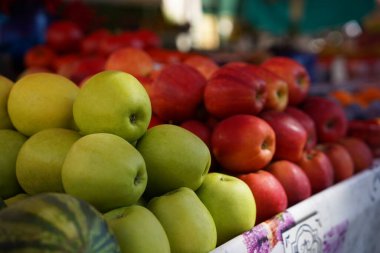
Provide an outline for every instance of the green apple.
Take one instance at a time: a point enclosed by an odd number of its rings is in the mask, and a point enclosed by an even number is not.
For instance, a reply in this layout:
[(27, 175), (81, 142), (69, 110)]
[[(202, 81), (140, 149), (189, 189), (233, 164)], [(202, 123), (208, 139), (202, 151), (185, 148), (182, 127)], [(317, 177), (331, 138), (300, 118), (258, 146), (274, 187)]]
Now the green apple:
[(31, 195), (44, 192), (64, 192), (61, 177), (61, 170), (66, 156), (71, 146), (82, 136), (77, 132), (72, 130), (61, 128), (51, 128), (39, 131), (30, 137), (21, 148), (18, 155), (16, 165), (16, 175), (19, 183), (25, 192)]
[(196, 192), (198, 196), (210, 212), (214, 220), (217, 231), (217, 245), (220, 245), (244, 232), (249, 230), (254, 226), (256, 218), (256, 206), (254, 197), (251, 190), (245, 182), (236, 177), (215, 172), (208, 174), (202, 184)]
[(104, 214), (104, 216), (112, 231), (113, 231), (120, 246), (122, 253), (170, 253), (170, 247), (167, 235), (161, 224), (152, 212), (145, 207), (137, 205), (133, 205), (126, 207), (121, 207), (110, 211)]
[(65, 159), (62, 169), (62, 180), (64, 189), (67, 193), (83, 199), (95, 206), (99, 211), (104, 212), (123, 206), (128, 206), (136, 203), (142, 195), (146, 187), (147, 181), (147, 174), (144, 160), (140, 153), (127, 141), (119, 136), (108, 133), (95, 133), (84, 136), (74, 143), (70, 149)]
[(201, 201), (194, 191), (186, 187), (180, 187), (161, 196), (155, 197), (150, 200), (148, 204), (148, 209), (150, 209), (159, 220), (167, 234), (172, 252), (181, 253), (205, 253), (211, 251), (216, 247), (217, 237), (217, 233), (214, 221), (209, 211)]
[(150, 99), (145, 89), (142, 85), (136, 78), (129, 74), (121, 71), (116, 71), (106, 70), (94, 75), (86, 81), (74, 103), (73, 110), (74, 119), (81, 133), (87, 134), (103, 132), (117, 135), (132, 143), (141, 137), (147, 130), (151, 117), (152, 111)]
[(19, 193), (15, 195), (6, 199), (4, 199), (4, 204), (5, 202), (6, 206), (8, 206), (13, 204), (30, 196), (31, 195), (29, 195), (25, 193)]
[(7, 78), (1, 75), (0, 76), (0, 129), (12, 129), (13, 125), (9, 117), (7, 106), (8, 99), (10, 91), (11, 90), (13, 86), (13, 82)]
[(180, 187), (187, 187), (195, 190), (200, 186), (208, 172), (211, 164), (211, 155), (209, 149), (201, 139), (191, 132), (179, 126), (167, 124), (161, 124), (149, 129), (144, 136), (140, 138), (136, 146), (144, 158), (146, 165), (149, 178), (146, 193), (148, 197), (158, 196)]
[(17, 180), (16, 173), (16, 163), (18, 154), (22, 146), (28, 138), (15, 130), (7, 129), (0, 129), (0, 197), (7, 198), (12, 196), (23, 191), (19, 184)]
[(71, 129), (73, 124), (73, 115), (72, 111), (73, 103), (79, 91), (79, 87), (71, 81), (63, 76), (51, 73), (34, 73), (23, 77), (16, 82), (10, 92), (8, 100), (8, 112), (11, 120), (15, 128), (24, 135), (30, 136), (46, 128), (66, 128)]

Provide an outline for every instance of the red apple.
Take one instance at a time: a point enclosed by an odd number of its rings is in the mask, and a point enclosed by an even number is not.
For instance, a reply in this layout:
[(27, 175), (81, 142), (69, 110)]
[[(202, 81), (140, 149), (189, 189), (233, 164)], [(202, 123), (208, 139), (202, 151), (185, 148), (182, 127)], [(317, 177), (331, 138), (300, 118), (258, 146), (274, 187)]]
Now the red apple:
[(348, 125), (348, 120), (346, 116), (344, 111), (340, 105), (334, 101), (328, 98), (315, 96), (309, 96), (304, 101), (300, 108), (313, 119), (316, 128), (317, 138), (319, 142), (334, 142), (341, 138), (345, 136), (347, 131)]
[(266, 111), (259, 115), (272, 127), (275, 133), (276, 137), (276, 144), (274, 158), (276, 160), (288, 160), (294, 162), (296, 162), (301, 159), (304, 148), (306, 144), (307, 138), (307, 133), (303, 126), (295, 119), (286, 113), (277, 111)]
[(49, 69), (51, 66), (56, 56), (55, 52), (49, 47), (45, 45), (38, 45), (28, 49), (28, 50), (24, 56), (24, 61), (25, 67), (30, 68), (30, 67), (45, 68)]
[(284, 57), (272, 57), (263, 62), (261, 66), (271, 71), (276, 74), (285, 81), (288, 85), (288, 105), (297, 105), (303, 101), (306, 97), (308, 93), (310, 86), (310, 78), (308, 73), (303, 65), (294, 60), (290, 58)]
[(62, 53), (72, 52), (79, 50), (80, 42), (84, 36), (82, 31), (78, 25), (71, 21), (65, 20), (57, 21), (50, 24), (47, 29), (46, 34), (46, 44), (50, 47), (57, 52)]
[(334, 181), (334, 170), (330, 161), (327, 155), (320, 150), (316, 149), (306, 151), (305, 149), (301, 159), (297, 163), (303, 170), (306, 174), (310, 181), (312, 189), (312, 195), (323, 190), (332, 185)]
[(342, 145), (338, 143), (334, 142), (335, 143), (324, 143), (317, 146), (317, 148), (325, 153), (328, 157), (332, 165), (334, 172), (334, 182), (336, 183), (344, 180), (352, 176), (354, 172), (354, 164), (350, 154), (346, 148)]
[(261, 79), (247, 71), (246, 71), (244, 66), (224, 66), (219, 68), (208, 81), (204, 93), (204, 103), (208, 112), (216, 117), (223, 118), (238, 114), (249, 114), (256, 115), (263, 109), (267, 94), (264, 80)]
[(297, 120), (305, 129), (307, 133), (307, 141), (305, 147), (308, 150), (314, 148), (317, 143), (317, 137), (315, 124), (312, 118), (307, 114), (300, 109), (296, 107), (292, 106), (288, 106), (285, 110), (285, 112)]
[(253, 194), (255, 199), (257, 212), (256, 217), (256, 224), (260, 223), (272, 217), (281, 212), (285, 211), (288, 206), (288, 202), (287, 197), (285, 190), (281, 184), (274, 175), (268, 172), (263, 170), (259, 170), (259, 171), (238, 176), (242, 180), (249, 186)]
[(135, 37), (136, 37), (143, 42), (143, 47), (144, 49), (153, 48), (159, 48), (161, 44), (161, 41), (159, 36), (154, 32), (150, 30), (146, 29), (140, 29), (134, 32)]
[(196, 135), (209, 147), (212, 145), (210, 145), (211, 141), (211, 129), (204, 123), (198, 120), (193, 120), (187, 120), (181, 123), (180, 126), (188, 130)]
[(81, 41), (80, 45), (80, 49), (81, 53), (87, 55), (91, 55), (98, 54), (99, 52), (99, 45), (101, 41), (111, 35), (111, 34), (107, 29), (101, 28), (85, 36)]
[[(66, 72), (62, 69), (70, 69), (72, 64), (73, 64), (81, 59), (81, 55), (80, 57), (79, 54), (75, 54), (74, 53), (70, 54), (67, 54), (59, 56), (56, 57), (53, 62), (52, 65), (53, 70), (58, 73), (62, 72), (64, 73)], [(66, 76), (65, 74), (64, 76)]]
[(194, 55), (187, 57), (184, 61), (184, 63), (194, 68), (200, 72), (206, 79), (210, 79), (211, 75), (219, 68), (215, 61), (208, 57), (199, 55)]
[(283, 111), (287, 107), (288, 103), (288, 84), (281, 78), (277, 75), (270, 71), (260, 66), (250, 65), (246, 67), (252, 73), (262, 79), (266, 82), (267, 98), (264, 105), (264, 110), (270, 110)]
[(311, 196), (311, 184), (305, 172), (296, 164), (292, 162), (285, 160), (277, 161), (270, 164), (267, 168), (268, 171), (275, 176), (284, 188), (287, 195), (288, 205), (291, 206), (301, 201), (306, 199)]
[(227, 171), (231, 173), (246, 173), (256, 171), (266, 166), (271, 160), (273, 156), (275, 148), (275, 134), (272, 128), (263, 120), (258, 117), (251, 115), (234, 115), (223, 120), (217, 124), (212, 133), (211, 142), (212, 152), (219, 164)]
[(89, 56), (83, 58), (79, 61), (70, 78), (72, 81), (78, 84), (83, 81), (83, 80), (92, 76), (104, 70), (105, 68), (106, 59), (104, 57), (100, 56)]
[(151, 92), (150, 96), (152, 104), (152, 108), (154, 113), (165, 121), (183, 122), (182, 121), (193, 118), (197, 111), (197, 107), (202, 103), (203, 95), (206, 84), (206, 79), (197, 71), (193, 68), (183, 63), (179, 63), (175, 64), (170, 64), (165, 66), (153, 82), (151, 86)]
[(349, 153), (353, 161), (354, 165), (354, 173), (360, 172), (364, 170), (369, 168), (372, 165), (373, 161), (373, 155), (371, 150), (367, 144), (361, 139), (354, 137), (344, 137), (340, 139), (339, 138), (338, 143), (344, 146)]
[(130, 47), (125, 47), (127, 48), (122, 48), (115, 51), (109, 56), (106, 62), (105, 67), (106, 70), (118, 70), (126, 72), (134, 76), (146, 76), (152, 71), (153, 67), (153, 61), (149, 54), (147, 54), (144, 50)]

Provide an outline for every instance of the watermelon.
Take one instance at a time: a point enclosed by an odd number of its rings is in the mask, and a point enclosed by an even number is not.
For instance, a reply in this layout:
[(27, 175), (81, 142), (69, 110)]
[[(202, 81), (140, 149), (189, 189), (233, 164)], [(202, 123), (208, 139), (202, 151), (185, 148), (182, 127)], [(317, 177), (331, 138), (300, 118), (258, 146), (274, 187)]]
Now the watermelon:
[(105, 252), (109, 253), (120, 252), (120, 249), (114, 236), (101, 214), (92, 206), (89, 203), (64, 193), (41, 193), (16, 202), (12, 205), (0, 210), (0, 253), (63, 253), (101, 253)]

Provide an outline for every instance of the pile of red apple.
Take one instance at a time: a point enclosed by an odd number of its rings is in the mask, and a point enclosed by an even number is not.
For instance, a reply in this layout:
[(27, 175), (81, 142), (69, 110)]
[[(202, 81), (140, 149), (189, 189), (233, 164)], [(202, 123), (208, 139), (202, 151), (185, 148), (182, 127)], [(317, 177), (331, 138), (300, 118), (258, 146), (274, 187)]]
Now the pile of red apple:
[(195, 133), (210, 147), (213, 157), (212, 169), (237, 176), (249, 185), (255, 197), (257, 208), (257, 222), (263, 221), (318, 192), (355, 174), (370, 167), (373, 160), (373, 154), (363, 139), (348, 136), (348, 120), (341, 106), (328, 98), (309, 95), (310, 80), (307, 72), (303, 66), (290, 58), (274, 57), (268, 59), (259, 66), (243, 62), (232, 62), (219, 66), (210, 58), (203, 56), (190, 56), (180, 63), (164, 65), (161, 70), (146, 76), (143, 82), (151, 98), (153, 113), (151, 126), (163, 123), (177, 124)]
[(149, 127), (165, 123), (178, 125), (191, 131), (203, 140), (209, 148), (213, 156), (212, 169), (238, 177), (247, 183), (252, 191), (257, 205), (257, 223), (263, 221), (318, 192), (357, 173), (370, 167), (373, 160), (373, 155), (367, 144), (360, 138), (348, 136), (347, 131), (349, 122), (341, 106), (326, 97), (309, 96), (310, 79), (307, 72), (303, 66), (290, 58), (273, 57), (258, 65), (241, 62), (231, 62), (220, 66), (212, 58), (200, 55), (170, 51), (159, 48), (159, 40), (156, 35), (148, 31), (126, 32), (119, 34), (111, 34), (108, 30), (101, 29), (91, 34), (85, 35), (70, 22), (65, 21), (50, 25), (47, 33), (46, 44), (30, 49), (25, 58), (28, 74), (37, 68), (58, 73), (69, 78), (81, 87), (86, 78), (103, 70), (120, 70), (134, 75), (145, 87), (151, 100), (153, 113)]

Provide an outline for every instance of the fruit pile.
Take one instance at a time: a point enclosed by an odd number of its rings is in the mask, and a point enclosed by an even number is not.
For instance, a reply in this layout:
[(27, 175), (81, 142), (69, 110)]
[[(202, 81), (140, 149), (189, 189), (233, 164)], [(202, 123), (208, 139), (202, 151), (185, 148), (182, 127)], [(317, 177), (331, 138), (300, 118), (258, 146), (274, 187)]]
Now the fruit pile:
[(289, 207), (328, 187), (370, 167), (374, 156), (367, 144), (360, 138), (348, 136), (347, 131), (349, 122), (341, 106), (328, 98), (308, 95), (310, 83), (308, 74), (302, 65), (288, 58), (273, 57), (258, 65), (241, 62), (231, 62), (220, 66), (207, 56), (189, 55), (174, 60), (158, 61), (158, 51), (127, 46), (116, 49), (107, 57), (103, 67), (77, 82), (73, 78), (57, 73), (25, 73), (15, 83), (2, 76), (0, 80), (0, 195), (6, 206), (0, 213), (0, 249), (13, 250), (49, 249), (53, 251), (80, 252), (130, 252), (207, 252)]

